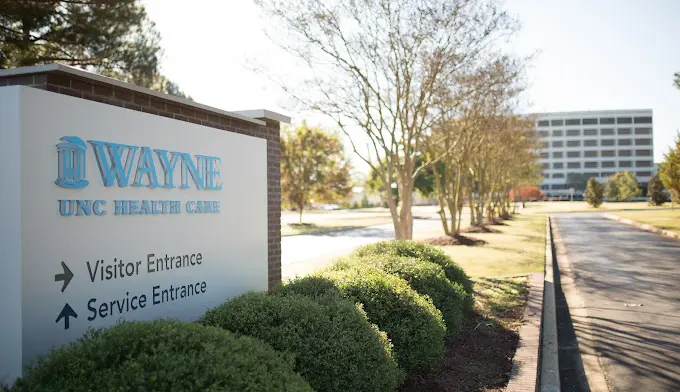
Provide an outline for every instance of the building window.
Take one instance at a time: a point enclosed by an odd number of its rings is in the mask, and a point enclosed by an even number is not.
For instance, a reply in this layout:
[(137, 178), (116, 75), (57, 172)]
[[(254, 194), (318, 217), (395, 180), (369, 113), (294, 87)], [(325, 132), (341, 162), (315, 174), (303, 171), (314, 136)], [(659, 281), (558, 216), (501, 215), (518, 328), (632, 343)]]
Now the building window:
[(613, 150), (605, 150), (601, 152), (601, 156), (604, 157), (614, 157), (615, 155), (615, 151)]
[(598, 129), (585, 129), (584, 132), (584, 136), (596, 136), (598, 135), (597, 130)]
[(652, 161), (636, 161), (635, 167), (652, 167)]
[(621, 128), (617, 130), (618, 135), (630, 135), (632, 131), (631, 128)]
[(636, 146), (645, 145), (651, 145), (651, 139), (637, 139), (635, 140), (635, 144)]
[(563, 178), (565, 177), (563, 173), (554, 173), (552, 177), (552, 178), (556, 179), (557, 178)]
[(601, 177), (609, 177), (614, 175), (616, 173), (612, 172), (602, 172), (601, 175)]
[(650, 128), (635, 128), (635, 135), (649, 135), (652, 133), (652, 129)]
[(632, 140), (630, 139), (619, 139), (618, 141), (618, 145), (621, 146), (630, 146), (632, 144)]
[(601, 135), (604, 136), (614, 135), (614, 129), (607, 128), (605, 129), (601, 129)]
[(549, 126), (550, 124), (548, 120), (539, 120), (538, 122), (538, 126), (540, 127), (545, 126)]
[(600, 123), (601, 125), (606, 124), (615, 124), (615, 118), (600, 118)]
[(579, 140), (569, 140), (571, 141), (567, 141), (567, 147), (580, 147), (581, 145), (581, 141)]
[(615, 167), (615, 162), (613, 161), (604, 161), (601, 163), (601, 167), (604, 168), (611, 168)]
[(619, 168), (631, 168), (632, 166), (632, 161), (619, 161)]
[(549, 153), (545, 152), (541, 153), (540, 154), (540, 158), (543, 159), (548, 159), (549, 157)]
[(551, 178), (551, 175), (549, 173), (545, 172), (543, 174), (544, 179), (545, 178)]
[(553, 141), (552, 143), (552, 147), (555, 148), (559, 148), (563, 147), (563, 144), (565, 144), (561, 141)]
[(651, 177), (652, 175), (652, 173), (650, 172), (637, 172), (636, 175), (638, 177)]
[(579, 158), (581, 154), (580, 155), (580, 151), (568, 151), (567, 153), (567, 157), (570, 158)]
[(652, 117), (635, 117), (634, 119), (634, 123), (637, 124), (651, 124), (652, 122)]
[(594, 125), (598, 124), (598, 119), (596, 118), (585, 118), (582, 120), (582, 124), (585, 125)]
[(584, 142), (584, 146), (589, 147), (597, 146), (597, 140), (585, 140)]
[(563, 135), (563, 131), (561, 130), (555, 130), (554, 132), (553, 130), (553, 135), (551, 136), (556, 137), (562, 137)]
[(549, 164), (547, 163), (543, 163), (542, 166), (543, 169), (549, 169)]
[(612, 139), (602, 139), (600, 145), (603, 146), (614, 146), (614, 140)]
[(580, 136), (580, 130), (578, 129), (571, 129), (566, 131), (566, 135), (569, 137), (578, 136)]
[(581, 125), (581, 120), (579, 119), (567, 119), (565, 123), (565, 125), (569, 126), (570, 125)]
[(553, 169), (562, 169), (563, 167), (563, 163), (561, 162), (555, 162), (557, 163), (553, 163)]
[(549, 132), (547, 131), (541, 131), (537, 133), (540, 135), (539, 136), (543, 138), (547, 138), (549, 136)]
[(585, 162), (584, 164), (584, 168), (598, 168), (598, 162), (592, 161), (590, 162)]
[(549, 147), (549, 142), (545, 141), (543, 141), (538, 143), (538, 147), (544, 149)]
[(593, 157), (597, 157), (598, 155), (598, 151), (585, 151), (584, 154), (584, 156), (588, 158)]
[(568, 162), (567, 164), (567, 168), (570, 169), (576, 169), (581, 168), (581, 166), (580, 162)]
[(551, 125), (554, 126), (562, 126), (563, 124), (563, 120), (551, 120)]
[(630, 117), (620, 117), (618, 118), (617, 119), (617, 124), (631, 124), (632, 122), (632, 118)]
[(548, 190), (550, 189), (550, 185), (541, 185), (541, 190)]
[(563, 152), (553, 152), (553, 158), (563, 158)]
[(619, 150), (618, 152), (618, 156), (621, 157), (627, 157), (632, 156), (632, 151), (630, 150)]
[(650, 150), (636, 150), (635, 152), (635, 156), (639, 157), (644, 156), (652, 156), (652, 151)]

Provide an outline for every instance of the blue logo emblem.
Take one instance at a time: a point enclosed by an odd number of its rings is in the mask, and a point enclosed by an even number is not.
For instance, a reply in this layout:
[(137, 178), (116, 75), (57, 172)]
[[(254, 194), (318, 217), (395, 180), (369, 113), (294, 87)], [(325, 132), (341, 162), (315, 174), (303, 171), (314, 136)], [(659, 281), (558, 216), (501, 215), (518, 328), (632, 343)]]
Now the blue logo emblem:
[(86, 154), (87, 146), (83, 140), (74, 136), (66, 136), (59, 139), (63, 142), (56, 145), (58, 157), (58, 177), (55, 183), (59, 186), (65, 188), (85, 188), (89, 183), (86, 179)]

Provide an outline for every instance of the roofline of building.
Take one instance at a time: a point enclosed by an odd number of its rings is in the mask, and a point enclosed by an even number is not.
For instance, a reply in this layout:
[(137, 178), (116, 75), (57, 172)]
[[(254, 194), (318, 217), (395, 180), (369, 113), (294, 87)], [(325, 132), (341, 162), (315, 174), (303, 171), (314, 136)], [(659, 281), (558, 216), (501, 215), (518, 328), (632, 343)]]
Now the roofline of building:
[(579, 117), (592, 116), (612, 115), (635, 114), (652, 114), (654, 109), (620, 109), (616, 110), (603, 110), (581, 111), (557, 112), (543, 112), (531, 113), (525, 114), (529, 116), (552, 117), (568, 117), (566, 116), (573, 117), (581, 116)]

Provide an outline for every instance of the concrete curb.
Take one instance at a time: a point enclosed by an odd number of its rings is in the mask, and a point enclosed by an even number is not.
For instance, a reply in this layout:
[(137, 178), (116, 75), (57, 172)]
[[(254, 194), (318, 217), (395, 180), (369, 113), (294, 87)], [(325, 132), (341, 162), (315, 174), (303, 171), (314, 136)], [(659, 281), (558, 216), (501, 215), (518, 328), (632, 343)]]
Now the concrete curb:
[(606, 213), (601, 216), (608, 219), (617, 221), (626, 224), (630, 225), (639, 229), (658, 234), (674, 239), (680, 240), (680, 234), (670, 231), (658, 228), (647, 224), (643, 224), (626, 218), (622, 218), (611, 214)]
[(523, 319), (524, 323), (519, 332), (520, 337), (517, 349), (513, 360), (513, 364), (506, 392), (525, 392), (529, 391), (554, 392), (560, 392), (558, 361), (557, 363), (557, 336), (555, 302), (552, 268), (552, 239), (550, 227), (550, 217), (546, 221), (546, 243), (545, 274), (535, 273), (530, 275), (531, 286)]
[(546, 245), (545, 268), (543, 312), (541, 340), (540, 374), (539, 375), (540, 385), (538, 390), (541, 392), (560, 392), (560, 379), (558, 354), (559, 350), (558, 345), (558, 339), (556, 315), (556, 307), (553, 262), (554, 262), (552, 228), (552, 217), (548, 215), (546, 223)]

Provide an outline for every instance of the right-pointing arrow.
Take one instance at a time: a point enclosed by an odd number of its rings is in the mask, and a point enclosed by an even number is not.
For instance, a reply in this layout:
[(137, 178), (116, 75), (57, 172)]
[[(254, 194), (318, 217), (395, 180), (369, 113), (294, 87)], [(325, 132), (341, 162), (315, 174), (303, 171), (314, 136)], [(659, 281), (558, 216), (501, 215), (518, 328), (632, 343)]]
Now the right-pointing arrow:
[(62, 284), (61, 292), (65, 292), (64, 291), (72, 279), (74, 275), (72, 272), (62, 260), (61, 265), (64, 272), (63, 274), (55, 274), (55, 282), (62, 281), (63, 281), (63, 286)]
[(59, 322), (63, 317), (64, 321), (64, 329), (69, 329), (70, 323), (70, 317), (72, 317), (77, 318), (78, 316), (75, 311), (71, 308), (69, 304), (65, 304), (63, 308), (59, 314), (55, 322)]

